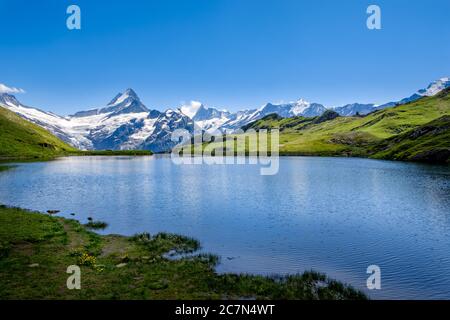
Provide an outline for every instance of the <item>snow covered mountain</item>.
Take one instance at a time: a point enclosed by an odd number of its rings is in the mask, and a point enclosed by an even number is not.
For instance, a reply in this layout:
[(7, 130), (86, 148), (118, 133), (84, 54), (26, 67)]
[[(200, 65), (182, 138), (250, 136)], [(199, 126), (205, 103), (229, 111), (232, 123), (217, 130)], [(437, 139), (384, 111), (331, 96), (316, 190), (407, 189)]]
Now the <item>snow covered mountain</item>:
[(106, 114), (117, 115), (121, 114), (134, 113), (147, 112), (149, 111), (145, 106), (140, 100), (136, 93), (131, 89), (127, 89), (124, 93), (120, 93), (116, 95), (106, 107), (100, 109), (96, 109), (85, 111), (75, 113), (72, 117), (84, 117), (92, 115)]
[(197, 125), (204, 130), (211, 133), (218, 132), (226, 122), (230, 120), (231, 113), (225, 110), (219, 110), (215, 108), (210, 107), (206, 107), (202, 104), (198, 109), (194, 116), (192, 118)]
[(232, 132), (251, 122), (255, 121), (271, 114), (275, 113), (283, 117), (303, 116), (310, 117), (321, 115), (326, 109), (323, 105), (315, 103), (310, 103), (302, 99), (294, 102), (277, 104), (268, 103), (257, 109), (239, 111), (235, 113), (231, 113), (227, 111), (205, 106), (198, 102), (192, 102), (188, 105), (184, 105), (180, 109), (183, 113), (191, 117), (200, 128), (210, 133), (214, 133), (219, 131), (224, 132)]
[[(199, 102), (192, 101), (177, 108), (169, 109), (163, 112), (149, 109), (143, 104), (136, 93), (132, 89), (128, 89), (124, 92), (118, 94), (104, 107), (78, 112), (70, 116), (64, 117), (48, 112), (26, 106), (21, 103), (12, 95), (8, 93), (0, 93), (0, 104), (26, 119), (39, 125), (50, 131), (64, 141), (82, 150), (101, 149), (123, 150), (136, 149), (145, 149), (157, 152), (169, 151), (175, 144), (171, 139), (171, 133), (177, 129), (185, 129), (192, 133), (199, 130), (203, 130), (210, 133), (227, 133), (232, 132), (252, 122), (274, 113), (282, 117), (302, 116), (307, 117), (321, 116), (328, 108), (318, 103), (310, 103), (302, 99), (293, 102), (276, 104), (268, 103), (257, 109), (244, 110), (232, 113), (228, 111), (206, 106)], [(362, 115), (381, 109), (416, 100), (424, 96), (433, 96), (446, 88), (450, 87), (450, 78), (442, 78), (433, 82), (425, 89), (419, 90), (411, 96), (396, 102), (391, 102), (381, 105), (355, 103), (333, 108), (337, 112), (342, 116), (352, 116), (358, 113)]]
[(433, 96), (437, 94), (446, 88), (450, 87), (450, 77), (443, 77), (429, 84), (427, 88), (421, 89), (412, 95), (401, 100), (400, 101), (390, 102), (377, 107), (376, 108), (377, 110), (402, 104), (413, 102), (423, 97), (428, 96)]
[(352, 116), (357, 114), (364, 115), (365, 115), (376, 110), (374, 104), (366, 104), (354, 103), (352, 104), (348, 104), (340, 107), (334, 108), (334, 112), (335, 110), (339, 115), (344, 116)]
[(79, 149), (92, 149), (92, 142), (85, 137), (85, 132), (80, 128), (78, 129), (76, 125), (72, 123), (66, 118), (57, 115), (50, 112), (46, 112), (39, 109), (28, 107), (19, 102), (14, 96), (7, 93), (0, 94), (0, 105), (1, 105), (23, 117), (23, 118), (39, 125), (51, 132), (62, 140)]
[(259, 117), (263, 117), (270, 114), (275, 113), (283, 117), (303, 116), (307, 117), (311, 117), (321, 115), (326, 109), (323, 105), (315, 103), (310, 103), (302, 99), (296, 101), (283, 104), (276, 104), (268, 103), (258, 110), (255, 116)]
[[(186, 130), (190, 133), (199, 132), (200, 130), (193, 120), (182, 113), (178, 110), (169, 109), (157, 117), (153, 125), (153, 130), (150, 136), (142, 134), (145, 130), (137, 133), (138, 137), (140, 134), (146, 138), (143, 143), (138, 146), (142, 149), (151, 150), (155, 152), (164, 152), (170, 150), (177, 144), (170, 140), (172, 132), (177, 129), (182, 129)], [(136, 149), (133, 147), (129, 149)]]
[(432, 82), (426, 89), (422, 89), (417, 92), (417, 93), (422, 96), (433, 96), (437, 94), (443, 90), (449, 87), (450, 87), (450, 79), (449, 77), (445, 77)]
[(195, 127), (193, 120), (176, 110), (169, 110), (162, 112), (155, 110), (148, 110), (131, 88), (122, 93), (118, 94), (112, 101), (102, 108), (78, 112), (71, 116), (63, 117), (21, 104), (14, 96), (7, 94), (0, 94), (0, 104), (26, 119), (43, 127), (70, 144), (82, 150), (103, 149), (119, 150), (144, 149), (159, 152), (170, 150), (175, 144), (171, 139), (170, 133), (177, 129), (185, 129), (192, 133)]
[(369, 104), (363, 104), (357, 103), (349, 104), (339, 107), (333, 109), (342, 116), (352, 116), (356, 114), (365, 115), (369, 113), (374, 111), (379, 110), (397, 105), (404, 104), (415, 101), (425, 96), (433, 96), (445, 89), (450, 87), (450, 78), (444, 77), (430, 83), (427, 88), (419, 90), (412, 95), (408, 97), (402, 99), (398, 101), (394, 101), (386, 103), (381, 105)]

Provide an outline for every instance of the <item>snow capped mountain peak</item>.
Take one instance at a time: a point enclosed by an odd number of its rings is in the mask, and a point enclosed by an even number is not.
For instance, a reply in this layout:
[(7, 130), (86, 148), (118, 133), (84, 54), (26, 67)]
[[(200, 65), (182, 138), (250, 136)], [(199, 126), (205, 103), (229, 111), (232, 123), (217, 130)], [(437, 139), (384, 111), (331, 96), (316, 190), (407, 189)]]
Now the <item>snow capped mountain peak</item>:
[(219, 127), (230, 120), (231, 113), (225, 110), (219, 110), (215, 108), (206, 106), (200, 102), (196, 101), (191, 101), (187, 104), (185, 104), (178, 108), (179, 112), (183, 115), (186, 116), (194, 121), (194, 127), (198, 127), (211, 133), (219, 129)]
[(433, 96), (437, 94), (446, 88), (450, 87), (450, 77), (444, 77), (430, 83), (426, 89), (421, 89), (412, 95), (403, 99), (399, 101), (389, 102), (377, 107), (377, 109), (382, 109), (387, 107), (391, 107), (397, 105), (413, 102), (423, 97)]
[(432, 82), (426, 89), (422, 89), (417, 92), (419, 95), (424, 96), (433, 96), (450, 86), (450, 78), (448, 77), (444, 77)]
[[(148, 149), (154, 151), (169, 151), (175, 143), (171, 139), (171, 133), (177, 129), (185, 129), (192, 133), (199, 128), (210, 133), (231, 133), (252, 122), (271, 114), (277, 114), (282, 117), (291, 117), (295, 116), (312, 117), (320, 116), (327, 110), (322, 104), (312, 103), (302, 99), (286, 103), (267, 103), (258, 109), (242, 110), (235, 112), (230, 112), (212, 107), (208, 107), (197, 101), (191, 101), (178, 107), (161, 111), (147, 109), (133, 89), (129, 88), (122, 93), (117, 94), (105, 107), (79, 112), (72, 116), (62, 117), (52, 113), (23, 105), (9, 92), (0, 92), (0, 104), (28, 120), (33, 122), (50, 131), (63, 140), (80, 149)], [(425, 89), (419, 90), (411, 96), (402, 100), (381, 105), (354, 103), (334, 108), (342, 116), (364, 115), (376, 110), (410, 102), (426, 96), (433, 96), (446, 88), (450, 87), (450, 77), (444, 77), (433, 82)]]
[(295, 103), (297, 104), (306, 105), (310, 105), (310, 103), (306, 100), (302, 98), (298, 99)]
[(296, 116), (303, 114), (306, 109), (310, 107), (311, 103), (310, 103), (302, 98), (296, 101), (297, 102), (292, 103), (291, 113)]
[(339, 113), (339, 115), (344, 116), (353, 116), (357, 114), (364, 115), (376, 110), (374, 104), (351, 103), (343, 106), (333, 108), (335, 112)]
[(275, 113), (283, 117), (301, 116), (308, 117), (312, 117), (317, 116), (322, 114), (326, 109), (323, 105), (316, 103), (311, 103), (303, 99), (298, 99), (297, 101), (293, 101), (288, 103), (282, 103), (276, 104), (268, 103), (259, 109), (252, 115), (251, 119), (263, 117), (270, 114)]
[(204, 105), (201, 102), (197, 101), (189, 101), (191, 102), (182, 105), (179, 109), (182, 113), (192, 119), (196, 115), (197, 111)]
[(0, 103), (7, 105), (9, 105), (20, 106), (21, 104), (16, 98), (15, 96), (8, 93), (1, 93), (0, 91)]
[(168, 108), (170, 109), (168, 109), (163, 113), (168, 116), (172, 116), (173, 114), (177, 114), (181, 112), (178, 111), (173, 109)]
[(149, 111), (145, 105), (141, 102), (135, 91), (131, 89), (127, 89), (124, 93), (120, 93), (115, 96), (104, 108), (88, 110), (89, 111), (82, 111), (75, 113), (72, 117), (83, 117), (95, 115), (100, 114), (111, 114), (111, 116), (122, 114), (147, 112)]
[(132, 88), (128, 88), (127, 90), (126, 88), (125, 94), (129, 95), (127, 96), (132, 96), (136, 98), (137, 99), (139, 99), (136, 93)]
[(128, 88), (124, 93), (120, 93), (115, 96), (108, 105), (109, 106), (113, 106), (121, 103), (128, 99), (130, 99), (140, 101), (139, 97), (138, 96), (134, 90), (130, 88)]
[(217, 108), (209, 108), (203, 105), (201, 105), (199, 109), (197, 111), (195, 115), (192, 119), (195, 121), (199, 121), (208, 120), (214, 119), (222, 121), (230, 115), (228, 111), (216, 109)]

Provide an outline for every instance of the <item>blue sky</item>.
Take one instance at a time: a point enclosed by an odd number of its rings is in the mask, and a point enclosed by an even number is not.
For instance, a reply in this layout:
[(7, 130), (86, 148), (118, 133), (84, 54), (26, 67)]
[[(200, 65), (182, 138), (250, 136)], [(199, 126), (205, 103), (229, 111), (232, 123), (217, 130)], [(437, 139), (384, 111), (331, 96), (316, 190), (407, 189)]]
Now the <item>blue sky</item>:
[[(258, 107), (267, 102), (289, 101), (301, 98), (331, 106), (354, 102), (370, 102), (379, 103), (402, 98), (438, 78), (450, 75), (450, 0), (415, 1), (397, 0), (380, 1), (344, 0), (340, 1), (260, 0), (204, 0), (112, 1), (74, 0), (10, 1), (0, 0), (2, 32), (0, 44), (0, 83), (26, 90), (17, 97), (26, 104), (63, 114), (106, 104), (117, 93), (132, 86), (149, 108), (163, 109), (179, 105), (182, 101), (199, 100), (210, 106), (223, 107), (233, 110)], [(66, 8), (71, 4), (80, 5), (82, 17), (82, 30), (69, 31), (66, 27)], [(382, 12), (382, 30), (368, 30), (366, 26), (366, 8), (371, 4), (380, 5)]]

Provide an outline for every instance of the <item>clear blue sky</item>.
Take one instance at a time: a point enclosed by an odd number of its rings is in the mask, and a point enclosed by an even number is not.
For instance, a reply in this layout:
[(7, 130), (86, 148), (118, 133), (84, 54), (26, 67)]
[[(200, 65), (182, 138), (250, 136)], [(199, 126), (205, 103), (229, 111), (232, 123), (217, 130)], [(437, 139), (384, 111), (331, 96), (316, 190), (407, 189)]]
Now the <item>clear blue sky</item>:
[[(225, 107), (231, 110), (257, 107), (266, 102), (288, 101), (302, 98), (330, 106), (359, 101), (379, 103), (404, 97), (439, 77), (450, 76), (450, 0), (411, 1), (403, 0), (373, 1), (351, 0), (333, 1), (269, 0), (160, 0), (156, 1), (44, 0), (39, 1), (11, 0), (0, 0), (1, 34), (0, 47), (0, 83), (24, 89), (26, 93), (17, 96), (24, 103), (63, 114), (106, 104), (117, 93), (129, 87), (133, 87), (148, 107), (160, 109), (176, 106), (182, 101), (199, 100), (210, 106)], [(80, 5), (82, 12), (82, 30), (70, 32), (66, 27), (66, 8), (71, 4)], [(366, 8), (371, 4), (378, 4), (382, 10), (382, 31), (371, 31), (366, 28)]]

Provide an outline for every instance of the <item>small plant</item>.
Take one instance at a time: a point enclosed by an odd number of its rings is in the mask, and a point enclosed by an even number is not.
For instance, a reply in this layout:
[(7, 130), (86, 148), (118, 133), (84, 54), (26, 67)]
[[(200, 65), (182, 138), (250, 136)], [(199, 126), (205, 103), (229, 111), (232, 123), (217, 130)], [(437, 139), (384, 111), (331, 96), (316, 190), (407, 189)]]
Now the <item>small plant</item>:
[(195, 239), (183, 236), (167, 233), (159, 233), (153, 236), (146, 232), (137, 234), (130, 238), (130, 241), (136, 242), (146, 247), (148, 251), (155, 255), (160, 255), (168, 253), (171, 255), (192, 253), (200, 248), (200, 243)]
[(128, 254), (123, 255), (125, 256), (120, 257), (120, 262), (122, 263), (126, 263), (130, 262), (131, 259), (130, 258), (128, 255)]
[(99, 221), (91, 221), (86, 224), (85, 223), (85, 227), (89, 228), (90, 229), (104, 229), (109, 225), (105, 222)]
[(8, 243), (4, 242), (0, 242), (0, 259), (7, 256), (9, 252), (10, 248), (10, 245)]
[(105, 266), (97, 263), (96, 257), (87, 253), (83, 253), (82, 249), (80, 248), (72, 250), (69, 254), (70, 256), (77, 257), (77, 264), (81, 266), (85, 266), (92, 267), (95, 271), (99, 272), (99, 273), (104, 271), (105, 270)]
[(1, 165), (0, 168), (0, 172), (3, 171), (5, 171), (13, 168), (16, 166), (11, 166)]
[(166, 251), (174, 250), (177, 254), (186, 253), (191, 253), (199, 249), (200, 249), (200, 245), (199, 241), (193, 238), (174, 234), (166, 233), (158, 233), (153, 239), (155, 242), (155, 244), (160, 244), (164, 243), (172, 247)]
[(147, 232), (142, 232), (144, 233), (140, 233), (136, 234), (130, 238), (131, 241), (140, 242), (149, 242), (151, 239), (151, 235)]
[(83, 266), (96, 267), (96, 257), (94, 256), (92, 256), (87, 253), (83, 253), (78, 259), (78, 265)]
[(105, 265), (96, 264), (97, 265), (94, 265), (95, 272), (96, 271), (100, 273), (104, 271), (105, 269)]
[(202, 261), (204, 261), (208, 264), (212, 266), (213, 266), (217, 265), (220, 261), (220, 257), (216, 255), (212, 254), (200, 254), (199, 257)]
[(69, 256), (74, 257), (81, 257), (83, 254), (83, 249), (81, 248), (75, 248), (77, 249), (73, 249), (69, 252)]

